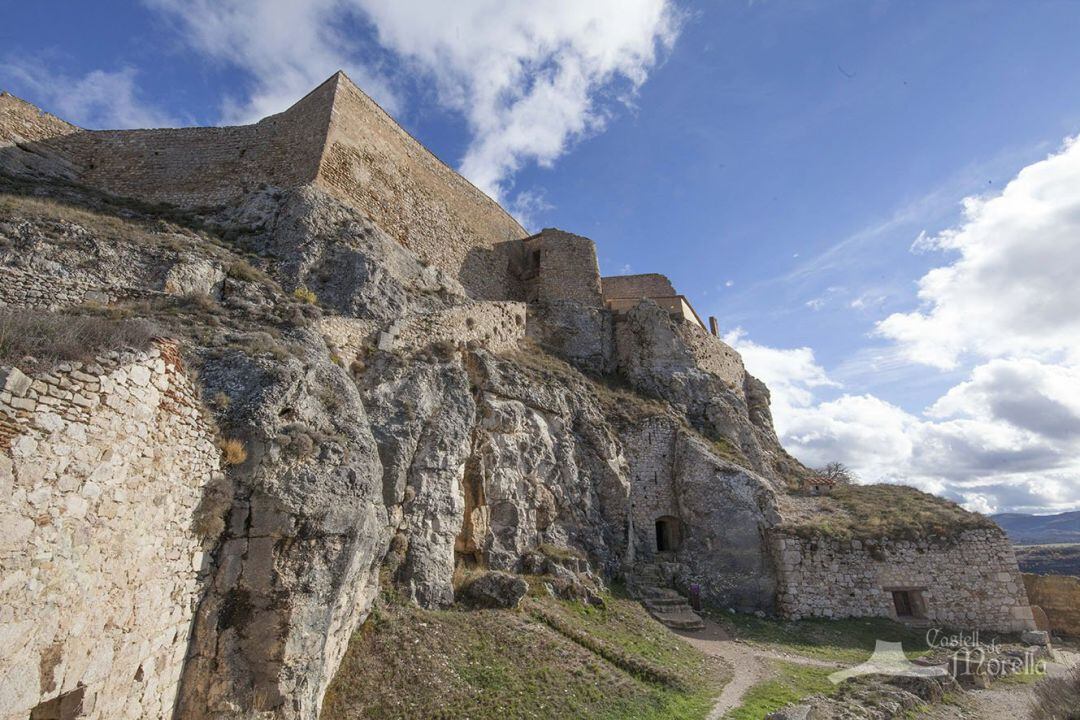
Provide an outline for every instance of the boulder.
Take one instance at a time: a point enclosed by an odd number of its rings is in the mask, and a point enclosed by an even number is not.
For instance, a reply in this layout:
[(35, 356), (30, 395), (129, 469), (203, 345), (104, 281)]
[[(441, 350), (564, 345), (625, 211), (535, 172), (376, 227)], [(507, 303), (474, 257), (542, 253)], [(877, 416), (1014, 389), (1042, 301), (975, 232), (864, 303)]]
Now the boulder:
[(463, 590), (462, 595), (464, 600), (475, 607), (490, 608), (515, 608), (528, 591), (528, 584), (520, 577), (502, 571), (490, 571), (483, 574), (468, 584)]

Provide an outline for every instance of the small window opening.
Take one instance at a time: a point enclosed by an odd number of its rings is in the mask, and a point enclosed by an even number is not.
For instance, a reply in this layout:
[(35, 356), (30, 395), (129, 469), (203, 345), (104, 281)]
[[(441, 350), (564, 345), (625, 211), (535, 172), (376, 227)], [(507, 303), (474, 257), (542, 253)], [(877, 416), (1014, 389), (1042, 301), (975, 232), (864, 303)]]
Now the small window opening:
[(679, 523), (678, 519), (670, 516), (666, 516), (657, 519), (655, 524), (656, 530), (656, 547), (658, 552), (673, 552), (677, 551), (681, 542)]
[(83, 697), (86, 687), (80, 686), (74, 690), (42, 703), (31, 710), (30, 720), (76, 720), (83, 717)]

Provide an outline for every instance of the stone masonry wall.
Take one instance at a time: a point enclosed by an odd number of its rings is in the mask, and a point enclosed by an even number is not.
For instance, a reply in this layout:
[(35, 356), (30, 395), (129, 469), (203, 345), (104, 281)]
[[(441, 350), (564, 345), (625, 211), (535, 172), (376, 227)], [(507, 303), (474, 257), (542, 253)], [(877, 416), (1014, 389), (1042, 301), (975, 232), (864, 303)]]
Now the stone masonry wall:
[(602, 278), (603, 299), (626, 298), (637, 299), (645, 297), (670, 297), (678, 294), (668, 278), (662, 274), (648, 274), (613, 276)]
[(226, 127), (137, 130), (86, 131), (58, 137), (44, 143), (69, 158), (81, 169), (80, 181), (116, 195), (185, 206), (214, 205), (236, 199), (264, 184), (291, 187), (310, 182), (315, 178), (325, 138), (333, 96), (333, 83), (326, 82), (282, 113), (268, 117), (253, 125)]
[(213, 433), (203, 419), (174, 344), (160, 344), (145, 352), (111, 353), (90, 364), (63, 364), (52, 372), (27, 376), (12, 368), (0, 368), (0, 575), (0, 719), (25, 720), (38, 704), (82, 688), (83, 718), (171, 718), (205, 558), (191, 522), (205, 485), (221, 470)]
[(98, 284), (78, 279), (58, 276), (47, 276), (6, 266), (0, 266), (0, 307), (7, 305), (30, 308), (51, 310), (88, 303), (108, 304), (121, 299), (147, 298), (162, 295), (154, 291), (116, 287), (105, 288)]
[(710, 334), (695, 321), (675, 324), (675, 331), (694, 360), (696, 366), (703, 370), (714, 374), (726, 382), (731, 389), (742, 388), (745, 381), (746, 372), (740, 354), (717, 337)]
[(44, 113), (34, 106), (6, 92), (0, 92), (0, 146), (23, 142), (31, 142), (66, 134), (77, 132), (78, 128), (49, 113)]
[(1012, 631), (1034, 628), (1033, 616), (1011, 545), (999, 530), (969, 530), (952, 539), (888, 540), (849, 540), (797, 538), (777, 533), (773, 545), (781, 577), (777, 603), (782, 614), (794, 620), (806, 617), (897, 617), (891, 589), (919, 590), (925, 603), (926, 622), (952, 628)]
[(517, 348), (526, 331), (526, 308), (523, 302), (509, 302), (482, 301), (454, 307), (438, 312), (410, 315), (399, 319), (386, 328), (372, 321), (343, 317), (327, 317), (320, 321), (320, 332), (346, 363), (374, 347), (384, 350), (414, 351), (444, 341), (456, 344), (474, 342), (493, 352), (506, 352)]
[(600, 277), (595, 244), (587, 238), (548, 227), (538, 234), (522, 241), (520, 255), (516, 263), (516, 274), (521, 278), (525, 301), (532, 302), (574, 301), (589, 307), (602, 307)]
[[(526, 231), (498, 204), (434, 156), (340, 72), (285, 111), (248, 126), (141, 130), (69, 131), (61, 121), (36, 121), (17, 99), (0, 101), (0, 141), (16, 136), (35, 140), (33, 153), (57, 156), (75, 169), (71, 176), (86, 184), (116, 195), (185, 206), (215, 205), (235, 200), (265, 184), (286, 188), (315, 183), (362, 212), (425, 262), (440, 268), (459, 280), (475, 297), (495, 300), (512, 299), (506, 252), (498, 245), (527, 236)], [(26, 164), (27, 160), (0, 157), (0, 166)]]
[(421, 260), (446, 271), (461, 282), (475, 297), (495, 300), (512, 299), (507, 270), (507, 255), (494, 246), (526, 236), (527, 232), (494, 201), (428, 151), (344, 76), (338, 76), (329, 132), (317, 183), (368, 215), (381, 229), (414, 252)]
[(1041, 608), (1046, 614), (1051, 630), (1057, 633), (1074, 637), (1080, 637), (1080, 577), (1057, 575), (1040, 575), (1025, 573), (1023, 579), (1030, 603)]

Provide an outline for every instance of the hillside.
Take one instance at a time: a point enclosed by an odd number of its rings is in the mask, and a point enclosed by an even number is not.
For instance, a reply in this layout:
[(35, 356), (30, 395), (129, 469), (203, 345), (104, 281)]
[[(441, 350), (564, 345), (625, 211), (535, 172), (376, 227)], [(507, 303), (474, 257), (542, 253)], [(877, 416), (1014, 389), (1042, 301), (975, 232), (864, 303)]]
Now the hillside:
[(1080, 543), (1080, 510), (1051, 515), (1034, 515), (1015, 513), (996, 514), (991, 517), (1006, 533), (1014, 544), (1021, 545)]

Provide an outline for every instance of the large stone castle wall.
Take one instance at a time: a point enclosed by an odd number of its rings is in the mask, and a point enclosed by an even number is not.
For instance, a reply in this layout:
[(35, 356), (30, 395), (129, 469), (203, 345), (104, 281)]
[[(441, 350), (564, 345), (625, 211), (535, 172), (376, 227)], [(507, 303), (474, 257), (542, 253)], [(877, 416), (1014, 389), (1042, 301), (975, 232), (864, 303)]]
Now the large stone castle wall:
[(234, 200), (264, 184), (282, 187), (291, 187), (310, 182), (316, 177), (328, 126), (334, 91), (332, 83), (324, 83), (284, 112), (247, 126), (138, 130), (84, 131), (47, 140), (46, 145), (70, 159), (80, 170), (79, 181), (115, 195), (184, 206), (216, 205)]
[(316, 182), (368, 215), (380, 228), (414, 252), (422, 261), (446, 270), (476, 296), (488, 299), (514, 299), (508, 286), (507, 257), (495, 245), (527, 236), (526, 231), (500, 206), (422, 146), (351, 82), (344, 78), (335, 84), (336, 92), (325, 149)]
[[(447, 271), (479, 299), (513, 299), (507, 271), (507, 256), (498, 246), (528, 233), (500, 206), (428, 151), (340, 72), (285, 111), (247, 126), (168, 129), (84, 131), (40, 112), (27, 103), (7, 95), (0, 99), (0, 169), (39, 165), (43, 155), (57, 161), (48, 165), (54, 172), (115, 195), (188, 207), (213, 206), (234, 201), (263, 185), (287, 188), (314, 183), (369, 216), (376, 224), (427, 263)], [(26, 148), (2, 147), (17, 142), (29, 143)]]
[[(68, 711), (81, 702), (84, 718), (171, 718), (205, 558), (191, 521), (204, 487), (220, 469), (213, 433), (203, 419), (174, 345), (166, 343), (141, 353), (111, 353), (94, 363), (62, 365), (52, 372), (27, 376), (10, 367), (0, 370), (0, 554), (0, 719), (25, 720), (40, 703), (66, 704)], [(40, 709), (39, 717), (66, 717)]]
[(780, 612), (793, 620), (808, 617), (880, 617), (897, 619), (892, 590), (913, 590), (920, 593), (925, 604), (924, 621), (952, 628), (977, 628), (1007, 632), (1033, 628), (1034, 620), (1012, 547), (1000, 530), (968, 530), (953, 538), (925, 538), (914, 540), (848, 540), (794, 537), (778, 534), (773, 545), (782, 577), (778, 597)]

